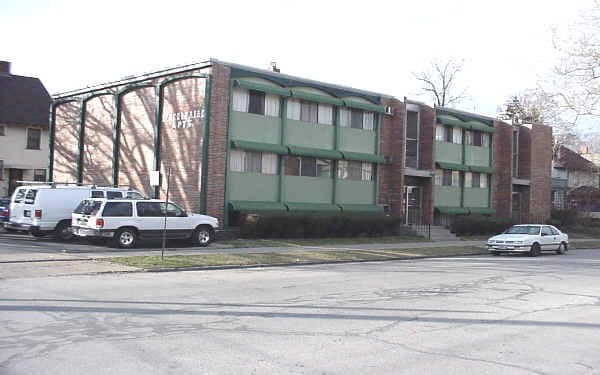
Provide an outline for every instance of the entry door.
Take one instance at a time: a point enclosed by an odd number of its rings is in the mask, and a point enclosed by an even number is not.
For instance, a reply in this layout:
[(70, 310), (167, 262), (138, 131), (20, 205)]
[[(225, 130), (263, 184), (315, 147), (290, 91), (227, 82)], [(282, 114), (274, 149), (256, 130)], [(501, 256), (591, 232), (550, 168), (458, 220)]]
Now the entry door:
[(18, 185), (17, 181), (22, 181), (23, 179), (23, 171), (22, 169), (18, 169), (10, 168), (9, 171), (9, 190), (8, 195), (12, 195), (12, 194)]
[(422, 224), (422, 212), (421, 208), (422, 202), (422, 188), (418, 186), (404, 186), (405, 216), (405, 224)]
[(521, 223), (521, 193), (517, 192), (513, 192), (512, 195), (512, 217), (513, 223), (517, 224)]

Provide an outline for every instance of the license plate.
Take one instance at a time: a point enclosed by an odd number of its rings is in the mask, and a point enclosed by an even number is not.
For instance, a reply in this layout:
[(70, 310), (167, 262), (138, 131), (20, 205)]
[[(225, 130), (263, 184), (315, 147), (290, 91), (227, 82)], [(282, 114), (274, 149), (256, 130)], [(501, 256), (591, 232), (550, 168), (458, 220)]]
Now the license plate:
[(24, 217), (30, 217), (31, 211), (29, 210), (24, 210)]

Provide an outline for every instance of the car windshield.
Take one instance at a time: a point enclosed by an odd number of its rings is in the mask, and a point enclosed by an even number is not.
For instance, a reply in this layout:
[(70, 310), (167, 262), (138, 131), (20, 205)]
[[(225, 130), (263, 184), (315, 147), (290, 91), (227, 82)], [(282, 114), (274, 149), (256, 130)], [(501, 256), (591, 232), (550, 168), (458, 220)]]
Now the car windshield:
[(538, 235), (540, 232), (540, 226), (531, 226), (523, 225), (521, 226), (513, 226), (506, 231), (505, 234), (519, 234)]
[(78, 214), (91, 215), (95, 215), (98, 211), (101, 205), (101, 201), (89, 200), (83, 200), (77, 207), (74, 211), (74, 213)]

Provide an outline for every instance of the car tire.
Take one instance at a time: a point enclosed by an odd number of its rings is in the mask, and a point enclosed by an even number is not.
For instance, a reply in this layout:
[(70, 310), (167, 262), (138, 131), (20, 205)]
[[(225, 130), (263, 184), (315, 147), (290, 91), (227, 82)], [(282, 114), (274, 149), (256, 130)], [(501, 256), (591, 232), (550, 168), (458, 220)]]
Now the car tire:
[(559, 245), (558, 251), (557, 249), (556, 253), (559, 254), (565, 254), (568, 250), (567, 244), (563, 242)]
[(208, 246), (214, 239), (214, 230), (209, 226), (205, 225), (201, 225), (196, 228), (192, 233), (192, 240), (193, 244), (203, 247)]
[(31, 232), (31, 234), (32, 236), (38, 238), (47, 236), (46, 235), (45, 233), (37, 232)]
[(4, 225), (4, 230), (9, 233), (16, 233), (20, 231), (17, 230), (12, 228), (8, 228), (5, 226)]
[(531, 248), (528, 254), (529, 256), (534, 257), (539, 256), (541, 252), (541, 248), (539, 244), (538, 243), (534, 243), (531, 247)]
[(492, 251), (491, 254), (493, 254), (491, 255), (498, 256), (502, 254), (498, 251)]
[(137, 241), (137, 232), (132, 228), (122, 228), (115, 232), (113, 239), (114, 244), (119, 248), (129, 249), (134, 247)]
[(55, 231), (55, 236), (57, 240), (62, 241), (62, 242), (71, 240), (74, 236), (71, 230), (71, 221), (69, 220), (65, 220), (63, 221), (62, 221), (56, 226)]

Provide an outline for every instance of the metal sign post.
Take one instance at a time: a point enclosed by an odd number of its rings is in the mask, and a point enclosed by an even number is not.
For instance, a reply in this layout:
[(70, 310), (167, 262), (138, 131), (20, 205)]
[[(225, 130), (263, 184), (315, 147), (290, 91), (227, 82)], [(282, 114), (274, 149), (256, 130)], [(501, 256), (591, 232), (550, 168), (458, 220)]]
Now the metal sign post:
[(166, 196), (164, 212), (164, 217), (163, 230), (162, 239), (161, 258), (161, 262), (164, 262), (164, 254), (166, 246), (166, 236), (167, 224), (167, 220), (168, 214), (167, 216), (169, 197), (171, 168), (169, 167), (167, 171), (167, 177)]

